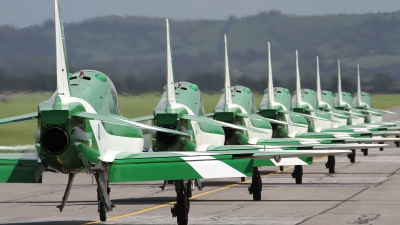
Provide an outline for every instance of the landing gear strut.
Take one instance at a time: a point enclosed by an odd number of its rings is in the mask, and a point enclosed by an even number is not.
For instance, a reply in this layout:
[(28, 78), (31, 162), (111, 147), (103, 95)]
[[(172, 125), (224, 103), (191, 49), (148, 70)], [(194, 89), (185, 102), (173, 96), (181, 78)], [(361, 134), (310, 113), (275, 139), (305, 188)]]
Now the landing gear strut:
[(177, 221), (178, 225), (187, 225), (188, 223), (188, 215), (190, 208), (189, 198), (187, 196), (187, 192), (185, 188), (184, 181), (182, 180), (177, 180), (179, 181), (175, 181), (175, 188), (177, 196), (176, 199), (176, 204), (171, 208), (171, 212), (173, 217), (177, 217)]
[[(382, 147), (380, 147), (379, 150), (382, 151), (385, 149)], [(378, 142), (378, 144), (384, 144), (384, 142)]]
[(351, 163), (355, 163), (356, 152), (355, 149), (350, 150), (352, 151), (352, 153), (347, 155), (347, 156), (350, 160)]
[(108, 169), (107, 171), (103, 171), (94, 173), (97, 185), (97, 187), (98, 210), (101, 222), (102, 221), (106, 221), (107, 217), (106, 213), (110, 211), (112, 211), (113, 207), (115, 207), (111, 202), (109, 195), (110, 193), (110, 189), (108, 179)]
[(368, 149), (361, 149), (361, 153), (362, 151), (364, 156), (368, 156)]
[(295, 164), (294, 169), (292, 173), (292, 178), (296, 178), (295, 179), (296, 184), (302, 184), (303, 169), (302, 165), (296, 165)]
[(253, 200), (255, 201), (259, 201), (261, 200), (262, 182), (261, 177), (259, 172), (258, 167), (253, 167), (252, 183), (251, 184), (249, 188), (248, 187), (249, 194), (252, 194), (253, 196)]
[(328, 156), (328, 160), (325, 164), (326, 168), (330, 171), (328, 172), (332, 174), (335, 173), (335, 156)]

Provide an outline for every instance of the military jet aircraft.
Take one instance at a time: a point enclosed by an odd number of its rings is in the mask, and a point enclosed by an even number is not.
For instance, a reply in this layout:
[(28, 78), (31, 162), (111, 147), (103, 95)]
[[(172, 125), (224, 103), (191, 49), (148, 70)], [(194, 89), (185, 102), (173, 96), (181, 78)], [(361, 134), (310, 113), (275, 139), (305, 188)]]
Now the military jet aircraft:
[[(270, 123), (280, 125), (290, 125), (308, 127), (305, 125), (300, 125), (262, 117), (256, 114), (254, 107), (254, 98), (249, 88), (238, 85), (231, 87), (229, 68), (227, 41), (226, 35), (224, 35), (225, 53), (225, 85), (219, 101), (214, 109), (214, 113), (207, 115), (217, 120), (246, 127), (253, 127), (267, 131), (271, 133), (271, 127)], [(305, 140), (293, 138), (271, 138), (271, 134), (265, 134), (254, 132), (245, 132), (242, 130), (233, 129), (228, 127), (224, 127), (225, 135), (225, 144), (260, 145), (268, 147), (277, 147), (285, 149), (301, 149), (305, 148), (316, 149), (337, 149), (342, 148), (344, 149), (372, 147), (378, 147), (381, 145), (351, 144), (324, 144), (324, 139)], [(295, 165), (295, 172), (293, 172), (292, 177), (295, 178), (297, 184), (302, 183), (302, 165), (307, 165), (312, 164), (312, 158), (289, 158), (283, 159), (279, 163), (273, 160), (255, 160), (254, 167), (265, 166), (284, 166)], [(268, 42), (268, 51), (270, 59), (270, 47)], [(248, 191), (252, 194), (251, 185)]]
[[(253, 159), (262, 158), (274, 158), (278, 160), (285, 157), (314, 156), (330, 154), (347, 154), (346, 150), (328, 151), (301, 151), (265, 150), (247, 146), (242, 146), (238, 148), (210, 147), (208, 151), (202, 151), (205, 147), (197, 151), (163, 152), (143, 153), (143, 135), (141, 129), (147, 129), (193, 139), (199, 136), (192, 133), (137, 123), (121, 116), (116, 91), (110, 79), (103, 73), (92, 70), (83, 70), (73, 73), (69, 73), (66, 51), (64, 33), (58, 0), (55, 0), (56, 59), (57, 90), (48, 100), (40, 104), (37, 112), (1, 119), (0, 124), (4, 124), (36, 119), (38, 123), (35, 139), (36, 154), (0, 154), (0, 183), (30, 183), (41, 182), (42, 173), (47, 170), (64, 174), (68, 174), (68, 183), (61, 204), (57, 207), (62, 211), (67, 201), (72, 185), (73, 179), (77, 173), (88, 173), (94, 175), (98, 187), (97, 195), (99, 216), (101, 221), (105, 221), (107, 217), (106, 212), (111, 211), (114, 207), (110, 199), (110, 182), (124, 182), (158, 180), (174, 180), (177, 198), (177, 202), (171, 210), (173, 215), (177, 217), (178, 224), (188, 224), (189, 201), (183, 181), (189, 179), (252, 176)], [(193, 132), (201, 132), (197, 129), (205, 128), (197, 126)], [(222, 127), (220, 133), (223, 138)]]

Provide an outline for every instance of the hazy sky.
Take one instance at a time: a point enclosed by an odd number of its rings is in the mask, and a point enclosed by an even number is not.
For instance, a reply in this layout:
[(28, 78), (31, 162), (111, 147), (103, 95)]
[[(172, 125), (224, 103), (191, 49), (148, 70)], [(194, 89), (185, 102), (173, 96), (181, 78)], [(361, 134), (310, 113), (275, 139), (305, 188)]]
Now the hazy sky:
[[(61, 0), (61, 4), (64, 22), (78, 22), (94, 17), (108, 15), (134, 15), (178, 19), (225, 19), (231, 15), (238, 17), (257, 14), (258, 12), (268, 10), (279, 10), (285, 14), (307, 15), (320, 14), (354, 13), (379, 12), (391, 12), (400, 10), (400, 0), (289, 0)], [(52, 0), (0, 0), (0, 25), (8, 24), (18, 27), (23, 27), (35, 24), (39, 24), (46, 20), (54, 17)]]

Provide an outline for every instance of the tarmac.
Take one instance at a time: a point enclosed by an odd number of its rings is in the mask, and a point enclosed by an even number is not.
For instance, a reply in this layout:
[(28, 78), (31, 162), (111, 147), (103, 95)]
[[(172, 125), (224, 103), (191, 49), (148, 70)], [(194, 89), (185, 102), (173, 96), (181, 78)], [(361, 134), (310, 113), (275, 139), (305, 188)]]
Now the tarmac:
[[(329, 174), (325, 167), (326, 157), (316, 159), (313, 165), (304, 166), (303, 184), (296, 184), (291, 177), (292, 167), (287, 167), (281, 172), (278, 167), (265, 167), (261, 169), (263, 185), (262, 201), (253, 201), (247, 189), (250, 184), (250, 178), (243, 182), (236, 178), (203, 180), (204, 187), (202, 191), (195, 190), (190, 203), (189, 224), (277, 224), (281, 225), (302, 224), (400, 224), (400, 148), (395, 148), (393, 144), (382, 151), (370, 148), (368, 156), (362, 156), (361, 152), (357, 151), (356, 163), (351, 164), (346, 156), (336, 156), (336, 174)], [(108, 222), (102, 223), (98, 221), (96, 189), (95, 182), (89, 174), (80, 174), (76, 176), (67, 205), (61, 213), (56, 207), (61, 201), (67, 182), (68, 175), (46, 172), (43, 176), (43, 184), (0, 184), (0, 224), (7, 224), (118, 224), (176, 224), (176, 218), (172, 218), (170, 211), (175, 199), (174, 185), (168, 185), (163, 192), (159, 187), (162, 182), (150, 182), (111, 184), (111, 199), (115, 207), (113, 211), (108, 213)], [(400, 118), (391, 116), (391, 120)]]

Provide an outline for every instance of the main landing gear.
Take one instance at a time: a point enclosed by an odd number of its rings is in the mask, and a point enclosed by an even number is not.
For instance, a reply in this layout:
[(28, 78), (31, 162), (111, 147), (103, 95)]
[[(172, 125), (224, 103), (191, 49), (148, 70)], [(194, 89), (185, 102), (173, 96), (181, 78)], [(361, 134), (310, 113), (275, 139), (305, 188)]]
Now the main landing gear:
[[(380, 147), (379, 150), (382, 151), (385, 149), (382, 147)], [(384, 142), (378, 142), (378, 144), (384, 144)]]
[(361, 153), (362, 151), (364, 156), (368, 156), (368, 149), (361, 149)]
[(326, 168), (330, 171), (328, 172), (332, 174), (335, 173), (335, 156), (328, 156), (328, 160), (325, 164)]
[(355, 163), (356, 151), (355, 149), (351, 149), (352, 153), (351, 153), (346, 156), (350, 159), (350, 163)]
[(177, 180), (179, 181), (175, 181), (175, 190), (177, 195), (176, 200), (176, 204), (171, 208), (171, 212), (173, 217), (177, 217), (177, 221), (178, 225), (187, 225), (188, 223), (188, 214), (190, 209), (190, 205), (188, 196), (187, 195), (187, 191), (183, 180)]
[(292, 173), (292, 178), (296, 178), (295, 179), (296, 184), (302, 184), (303, 169), (302, 165), (296, 165), (295, 164), (294, 169)]
[[(400, 147), (400, 141), (394, 141), (395, 145), (397, 148)], [(394, 137), (399, 138), (400, 136), (400, 135), (397, 135)]]
[(102, 172), (98, 172), (94, 173), (96, 181), (98, 187), (97, 190), (98, 208), (99, 216), (101, 221), (106, 221), (107, 219), (107, 212), (112, 211), (113, 207), (115, 207), (111, 202), (109, 195), (110, 193), (110, 189), (108, 181), (108, 171), (100, 171)]
[(259, 201), (261, 200), (262, 182), (261, 177), (259, 172), (258, 167), (253, 167), (252, 183), (251, 184), (249, 188), (248, 187), (249, 194), (252, 194), (253, 196), (253, 200), (255, 201)]

